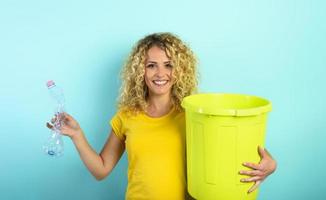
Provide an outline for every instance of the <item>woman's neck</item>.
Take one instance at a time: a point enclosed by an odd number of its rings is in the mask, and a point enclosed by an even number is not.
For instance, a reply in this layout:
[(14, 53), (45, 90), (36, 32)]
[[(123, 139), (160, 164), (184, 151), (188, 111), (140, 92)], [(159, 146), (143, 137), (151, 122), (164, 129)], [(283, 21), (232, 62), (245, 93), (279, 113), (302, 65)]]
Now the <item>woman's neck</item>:
[(148, 102), (149, 105), (146, 112), (147, 112), (148, 115), (152, 117), (160, 117), (166, 114), (171, 110), (172, 104), (172, 100), (170, 94), (165, 94), (167, 95), (163, 95), (157, 96), (149, 95)]

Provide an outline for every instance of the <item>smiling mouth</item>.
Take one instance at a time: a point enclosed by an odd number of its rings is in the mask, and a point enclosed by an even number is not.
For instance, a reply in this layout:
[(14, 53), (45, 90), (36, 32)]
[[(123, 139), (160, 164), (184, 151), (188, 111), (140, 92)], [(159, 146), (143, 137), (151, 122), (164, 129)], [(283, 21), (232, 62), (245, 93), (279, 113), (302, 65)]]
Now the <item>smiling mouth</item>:
[(159, 86), (163, 86), (167, 84), (168, 82), (168, 80), (153, 80), (155, 81), (151, 81), (156, 85)]

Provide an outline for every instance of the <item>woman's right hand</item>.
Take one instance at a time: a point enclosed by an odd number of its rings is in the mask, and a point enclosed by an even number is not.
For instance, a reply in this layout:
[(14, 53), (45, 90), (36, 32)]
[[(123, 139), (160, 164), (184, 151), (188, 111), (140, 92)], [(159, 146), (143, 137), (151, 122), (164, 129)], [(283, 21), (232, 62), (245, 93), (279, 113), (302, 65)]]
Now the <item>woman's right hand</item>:
[(54, 127), (54, 122), (55, 124), (58, 118), (60, 119), (58, 120), (63, 122), (62, 124), (61, 122), (60, 132), (64, 135), (68, 136), (71, 138), (79, 134), (81, 134), (82, 130), (78, 122), (70, 115), (64, 112), (59, 115), (60, 116), (56, 115), (54, 116), (51, 121), (51, 124), (47, 122), (46, 126), (50, 129), (53, 129)]

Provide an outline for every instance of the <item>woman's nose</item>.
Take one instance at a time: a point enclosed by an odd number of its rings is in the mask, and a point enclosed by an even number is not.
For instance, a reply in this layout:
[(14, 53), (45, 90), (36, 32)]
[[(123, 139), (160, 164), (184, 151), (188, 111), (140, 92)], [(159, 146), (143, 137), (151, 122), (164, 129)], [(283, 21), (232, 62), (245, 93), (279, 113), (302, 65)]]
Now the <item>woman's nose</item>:
[(159, 76), (164, 76), (167, 72), (167, 68), (166, 70), (164, 66), (159, 66), (157, 69), (157, 73), (155, 73)]

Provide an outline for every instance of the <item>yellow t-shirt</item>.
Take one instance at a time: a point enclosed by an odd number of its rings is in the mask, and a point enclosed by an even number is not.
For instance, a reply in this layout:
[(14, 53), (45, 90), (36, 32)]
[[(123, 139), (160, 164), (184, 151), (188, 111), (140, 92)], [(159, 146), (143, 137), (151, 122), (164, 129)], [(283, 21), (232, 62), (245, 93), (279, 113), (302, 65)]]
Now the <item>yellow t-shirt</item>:
[(129, 115), (118, 111), (112, 119), (110, 123), (115, 134), (122, 140), (124, 140), (128, 157), (128, 185), (126, 195), (127, 200), (185, 200), (186, 185), (185, 162), (185, 119), (184, 112), (179, 112), (174, 108), (167, 114), (158, 118), (153, 118), (143, 113), (135, 115)]

